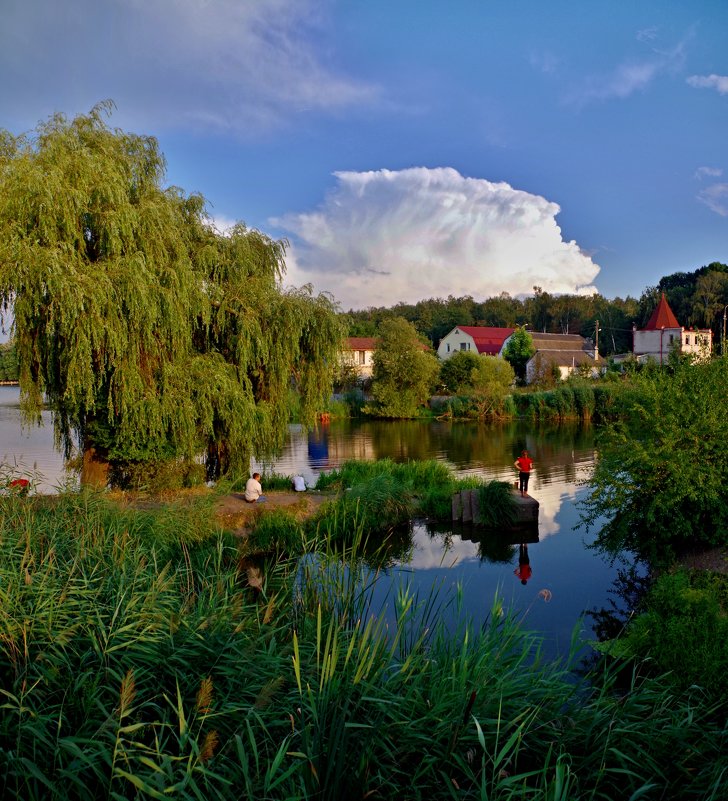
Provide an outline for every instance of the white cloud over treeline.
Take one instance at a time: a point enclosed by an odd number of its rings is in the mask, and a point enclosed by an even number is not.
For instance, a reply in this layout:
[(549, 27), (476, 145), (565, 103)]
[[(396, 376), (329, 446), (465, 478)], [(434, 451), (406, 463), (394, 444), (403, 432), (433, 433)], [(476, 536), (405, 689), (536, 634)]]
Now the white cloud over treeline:
[(513, 295), (532, 293), (535, 284), (552, 293), (592, 293), (599, 268), (573, 241), (564, 241), (556, 217), (561, 207), (545, 198), (497, 182), (461, 176), (455, 169), (418, 167), (399, 171), (335, 172), (336, 183), (317, 210), (291, 214), (270, 221), (288, 233), (291, 240), (288, 280), (295, 284), (312, 283), (318, 291), (330, 291), (344, 308), (363, 308), (451, 295), (493, 296), (505, 291)]

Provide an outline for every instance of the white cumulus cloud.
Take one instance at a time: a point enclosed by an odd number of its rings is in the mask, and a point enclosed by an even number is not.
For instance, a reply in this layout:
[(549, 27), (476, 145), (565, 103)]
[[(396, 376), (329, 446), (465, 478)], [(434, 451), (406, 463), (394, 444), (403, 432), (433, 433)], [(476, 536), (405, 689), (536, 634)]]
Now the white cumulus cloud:
[(591, 293), (599, 267), (572, 241), (565, 241), (556, 220), (560, 207), (542, 197), (485, 179), (463, 177), (455, 169), (418, 167), (399, 171), (335, 172), (336, 184), (319, 208), (306, 213), (293, 213), (269, 221), (289, 233), (292, 244), (288, 262), (288, 278), (293, 284), (312, 283), (318, 291), (330, 291), (344, 308), (365, 308), (451, 295), (493, 296), (505, 291), (513, 295), (532, 293), (535, 284), (552, 293)]
[(687, 83), (694, 88), (711, 88), (717, 90), (720, 95), (728, 94), (728, 76), (713, 74), (705, 76), (694, 75), (687, 78)]

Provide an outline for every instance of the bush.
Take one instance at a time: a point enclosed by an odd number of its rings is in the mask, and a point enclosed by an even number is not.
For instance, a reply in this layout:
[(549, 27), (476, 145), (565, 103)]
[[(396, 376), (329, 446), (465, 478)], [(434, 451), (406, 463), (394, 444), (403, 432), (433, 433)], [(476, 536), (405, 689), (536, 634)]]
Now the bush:
[(645, 372), (633, 376), (618, 397), (619, 418), (604, 428), (598, 442), (599, 459), (589, 484), (590, 492), (583, 506), (582, 520), (585, 525), (600, 523), (598, 543), (612, 552), (627, 548), (659, 563), (669, 562), (680, 550), (697, 544), (728, 545), (728, 507), (725, 502), (725, 488), (728, 484), (728, 416), (725, 412), (725, 400), (728, 395), (728, 357), (702, 364), (679, 364), (672, 375), (665, 371)]
[[(657, 579), (644, 602), (645, 611), (632, 620), (622, 640), (617, 646), (622, 654), (641, 660), (649, 659), (647, 664), (654, 675), (669, 674), (666, 678), (680, 690), (685, 691), (694, 686), (700, 688), (712, 699), (728, 704), (728, 577), (704, 571), (690, 571), (681, 569)], [(600, 650), (608, 652), (615, 646), (610, 642), (601, 646)]]
[(206, 477), (205, 466), (199, 463), (182, 459), (165, 459), (139, 462), (133, 461), (114, 461), (109, 464), (109, 484), (120, 489), (145, 492), (155, 494), (203, 485)]

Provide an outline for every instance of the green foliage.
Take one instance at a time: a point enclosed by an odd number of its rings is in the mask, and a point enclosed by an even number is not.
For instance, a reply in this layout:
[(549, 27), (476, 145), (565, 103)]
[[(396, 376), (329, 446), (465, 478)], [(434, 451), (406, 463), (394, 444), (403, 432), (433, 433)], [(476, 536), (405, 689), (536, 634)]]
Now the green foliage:
[[(669, 674), (666, 678), (681, 690), (687, 690), (693, 686), (701, 688), (708, 696), (728, 705), (728, 581), (725, 576), (704, 571), (681, 570), (658, 577), (644, 602), (644, 610), (630, 622), (625, 635), (617, 642), (624, 656), (642, 660), (649, 659), (650, 670), (656, 675)], [(612, 655), (614, 642), (603, 644), (603, 650)]]
[(444, 622), (437, 594), (418, 596), (405, 586), (392, 597), (393, 619), (388, 622), (372, 605), (372, 588), (378, 577), (358, 557), (357, 545), (342, 550), (321, 539), (305, 558), (267, 563), (259, 603), (248, 590), (235, 543), (217, 533), (195, 507), (145, 512), (116, 509), (102, 496), (86, 493), (38, 502), (16, 498), (0, 499), (0, 669), (2, 692), (0, 723), (0, 791), (6, 799), (199, 798), (331, 799), (354, 798), (484, 798), (577, 801), (596, 798), (718, 798), (726, 796), (726, 732), (721, 709), (702, 693), (677, 691), (672, 685), (633, 676), (626, 690), (616, 685), (617, 669), (579, 679), (566, 666), (542, 662), (537, 638), (520, 629), (499, 598), (477, 626), (460, 619), (454, 632)]
[(380, 343), (374, 355), (372, 393), (373, 401), (364, 408), (364, 412), (380, 417), (399, 418), (411, 418), (420, 414), (431, 394), (439, 369), (437, 358), (431, 353), (425, 350), (413, 325), (402, 318), (395, 318), (383, 322), (380, 333)]
[(480, 505), (480, 518), (483, 526), (493, 528), (501, 528), (505, 525), (510, 525), (515, 521), (517, 512), (517, 505), (510, 482), (490, 481), (478, 487), (478, 494)]
[(535, 349), (531, 335), (523, 326), (517, 328), (509, 338), (503, 351), (503, 356), (512, 366), (516, 375), (520, 379), (525, 379), (526, 364), (535, 352)]
[(148, 458), (144, 461), (133, 461), (126, 460), (114, 462), (110, 471), (109, 482), (112, 486), (122, 489), (149, 493), (154, 495), (164, 492), (199, 486), (205, 482), (205, 466), (192, 460), (171, 458), (161, 459)]
[(479, 418), (487, 418), (503, 415), (505, 398), (510, 394), (515, 381), (515, 374), (513, 368), (506, 360), (495, 357), (481, 357), (478, 365), (472, 370), (471, 381), (473, 396)]
[(443, 361), (440, 370), (440, 382), (447, 392), (455, 394), (468, 390), (472, 385), (472, 378), (473, 370), (478, 367), (482, 357), (468, 351), (456, 351), (453, 355)]
[[(281, 509), (264, 509), (258, 515), (249, 538), (256, 552), (283, 554), (298, 554), (305, 550), (305, 529), (294, 513)], [(291, 488), (289, 483), (287, 488)]]
[[(0, 162), (0, 307), (13, 309), (23, 409), (31, 420), (38, 415), (45, 396), (53, 409), (57, 437), (69, 452), (75, 438), (80, 448), (95, 446), (114, 460), (144, 460), (168, 453), (190, 459), (208, 448), (218, 469), (246, 469), (250, 455), (266, 456), (281, 445), (289, 418), (288, 389), (293, 379), (301, 398), (300, 418), (310, 424), (330, 394), (333, 367), (338, 361), (342, 331), (332, 301), (326, 296), (313, 297), (308, 289), (282, 291), (285, 245), (239, 223), (224, 237), (211, 226), (202, 197), (163, 186), (165, 164), (156, 139), (110, 129), (103, 120), (107, 105), (69, 122), (59, 114), (40, 126), (33, 139), (5, 136)], [(104, 431), (103, 446), (92, 438)]]
[(9, 342), (5, 343), (0, 343), (0, 382), (17, 382), (19, 378), (19, 367), (17, 353), (14, 342)]
[(584, 505), (583, 522), (589, 525), (604, 516), (606, 523), (598, 538), (599, 543), (610, 550), (629, 548), (658, 561), (669, 561), (676, 550), (699, 543), (728, 544), (728, 507), (725, 502), (725, 488), (728, 484), (728, 416), (725, 412), (725, 399), (728, 395), (728, 357), (706, 363), (677, 365), (673, 373), (663, 370), (637, 373), (630, 378), (629, 390), (620, 395), (620, 418), (606, 427), (599, 441), (599, 459), (590, 482), (590, 493)]

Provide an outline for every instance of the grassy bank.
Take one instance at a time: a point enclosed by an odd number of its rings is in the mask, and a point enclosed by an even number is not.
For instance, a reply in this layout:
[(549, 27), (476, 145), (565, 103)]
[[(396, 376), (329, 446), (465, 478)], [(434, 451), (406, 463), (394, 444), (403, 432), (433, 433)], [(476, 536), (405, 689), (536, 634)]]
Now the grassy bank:
[[(390, 549), (390, 557), (410, 546), (409, 537), (397, 537), (397, 529), (417, 516), (446, 521), (452, 520), (452, 495), (463, 489), (477, 489), (480, 495), (483, 526), (496, 528), (509, 525), (513, 521), (516, 509), (510, 484), (498, 481), (484, 482), (476, 477), (463, 479), (457, 478), (447, 466), (435, 460), (413, 461), (398, 463), (390, 459), (374, 460), (349, 460), (337, 469), (320, 474), (315, 489), (332, 494), (332, 499), (324, 504), (312, 519), (302, 519), (293, 512), (280, 509), (261, 510), (247, 546), (253, 552), (273, 552), (292, 555), (302, 553), (308, 542), (323, 540), (349, 542), (360, 532), (366, 532), (369, 552), (375, 552), (385, 542)], [(265, 476), (265, 487), (291, 487), (291, 478)]]
[(454, 637), (438, 624), (436, 598), (416, 598), (404, 591), (391, 601), (396, 610), (394, 627), (373, 615), (364, 586), (377, 578), (356, 556), (362, 529), (346, 551), (323, 537), (308, 543), (304, 560), (275, 560), (266, 566), (263, 591), (254, 595), (247, 585), (236, 542), (215, 528), (209, 508), (199, 505), (148, 512), (118, 509), (100, 495), (80, 494), (45, 500), (0, 498), (0, 795), (15, 799), (177, 798), (218, 799), (495, 798), (564, 799), (609, 798), (719, 798), (728, 786), (722, 760), (727, 748), (724, 718), (703, 692), (682, 692), (633, 672), (628, 691), (615, 692), (615, 670), (576, 683), (566, 667), (540, 662), (537, 641), (502, 613), (499, 602), (483, 627), (471, 629), (464, 620)]
[[(629, 385), (617, 380), (596, 381), (584, 379), (572, 379), (548, 390), (524, 389), (507, 396), (491, 415), (492, 419), (524, 419), (549, 422), (570, 420), (591, 421), (609, 420), (621, 415), (623, 408), (623, 399), (630, 391)], [(433, 400), (432, 409), (434, 415), (440, 417), (446, 416), (455, 419), (478, 419), (481, 415), (477, 399), (469, 394), (447, 397), (439, 397)]]

